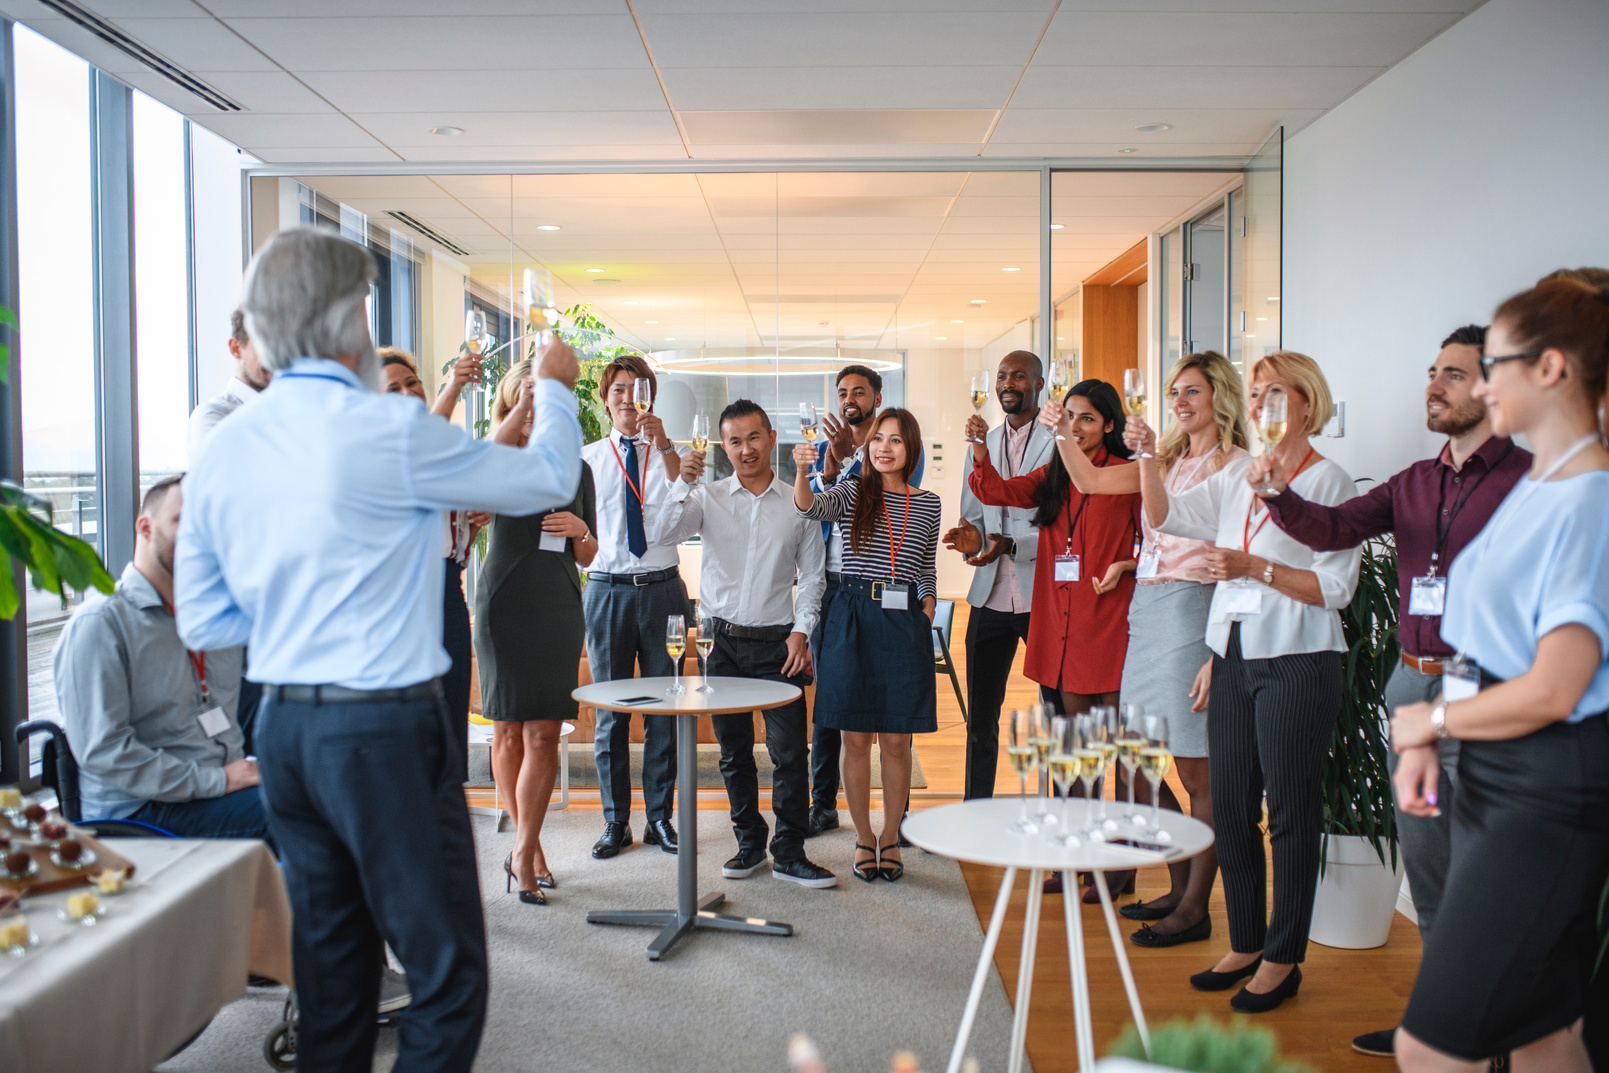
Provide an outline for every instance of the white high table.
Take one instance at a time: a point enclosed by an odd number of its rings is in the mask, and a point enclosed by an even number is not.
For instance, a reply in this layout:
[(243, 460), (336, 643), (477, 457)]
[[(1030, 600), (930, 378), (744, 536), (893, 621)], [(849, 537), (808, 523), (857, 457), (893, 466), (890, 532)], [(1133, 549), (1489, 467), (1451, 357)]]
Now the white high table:
[[(792, 685), (749, 678), (682, 676), (685, 694), (668, 694), (672, 677), (635, 678), (585, 685), (573, 691), (572, 696), (581, 703), (605, 710), (677, 716), (677, 763), (678, 887), (677, 908), (670, 910), (589, 911), (586, 918), (589, 923), (656, 926), (662, 929), (646, 950), (649, 959), (657, 961), (682, 938), (697, 928), (783, 936), (793, 935), (792, 925), (714, 912), (726, 901), (723, 893), (713, 892), (699, 899), (697, 885), (697, 717), (704, 714), (736, 714), (779, 707), (802, 695), (799, 688)], [(697, 692), (695, 687), (710, 685), (710, 692)]]
[[(1078, 871), (1093, 871), (1107, 925), (1139, 1036), (1149, 1054), (1149, 1035), (1104, 873), (1166, 864), (1198, 855), (1213, 844), (1212, 828), (1179, 813), (1161, 810), (1162, 825), (1172, 838), (1164, 860), (1088, 841), (1073, 849), (1052, 841), (1068, 831), (1058, 822), (1028, 836), (1009, 831), (1021, 814), (1021, 798), (1015, 796), (967, 801), (912, 813), (903, 824), (904, 835), (916, 846), (944, 857), (1006, 869), (948, 1066), (948, 1073), (959, 1073), (1018, 871), (1029, 870), (1029, 885), (1008, 1067), (1009, 1073), (1021, 1073), (1045, 873), (1058, 870), (1064, 872), (1064, 906), (1079, 1070), (1088, 1073), (1096, 1066), (1081, 916), (1082, 899), (1071, 877)], [(1076, 797), (1069, 801), (1070, 829), (1076, 832), (1086, 825), (1086, 811), (1092, 803)], [(1128, 824), (1107, 837), (1148, 838)], [(1048, 810), (1060, 820), (1061, 800), (1051, 800)], [(1109, 803), (1108, 815), (1117, 818), (1120, 807)], [(1036, 798), (1029, 805), (1044, 804), (1046, 799)]]

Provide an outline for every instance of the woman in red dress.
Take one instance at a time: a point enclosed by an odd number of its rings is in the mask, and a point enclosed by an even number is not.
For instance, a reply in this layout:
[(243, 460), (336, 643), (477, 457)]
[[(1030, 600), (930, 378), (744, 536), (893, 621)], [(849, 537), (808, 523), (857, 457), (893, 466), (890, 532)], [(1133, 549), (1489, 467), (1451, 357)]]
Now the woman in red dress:
[[(1086, 495), (1076, 491), (1059, 456), (1029, 474), (1005, 480), (993, 467), (985, 445), (974, 444), (974, 466), (970, 479), (971, 491), (982, 503), (1038, 509), (1033, 522), (1039, 529), (1039, 544), (1024, 672), (1034, 681), (1061, 692), (1069, 715), (1080, 714), (1095, 706), (1117, 705), (1128, 641), (1128, 609), (1134, 586), (1135, 552), (1140, 537), (1140, 495)], [(1097, 467), (1121, 464), (1131, 457), (1122, 440), (1124, 417), (1120, 397), (1112, 385), (1093, 379), (1078, 382), (1067, 394), (1057, 434), (1074, 442)]]

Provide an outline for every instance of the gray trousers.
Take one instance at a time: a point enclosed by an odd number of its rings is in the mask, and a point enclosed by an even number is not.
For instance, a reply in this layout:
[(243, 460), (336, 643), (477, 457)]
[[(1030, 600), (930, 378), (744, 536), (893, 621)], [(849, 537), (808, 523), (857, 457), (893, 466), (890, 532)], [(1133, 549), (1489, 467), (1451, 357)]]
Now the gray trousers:
[[(689, 609), (685, 586), (678, 577), (645, 586), (590, 581), (583, 591), (587, 652), (592, 677), (595, 683), (631, 679), (638, 668), (643, 677), (672, 675), (673, 663), (664, 646), (668, 615), (686, 615)], [(595, 757), (605, 819), (610, 822), (628, 822), (631, 808), (629, 713), (598, 709), (595, 736)], [(675, 716), (644, 714), (644, 756), (642, 784), (648, 821), (671, 820), (675, 775)]]
[[(1441, 771), (1436, 792), (1440, 816), (1413, 817), (1402, 810), (1393, 790), (1395, 816), (1406, 873), (1422, 939), (1428, 940), (1443, 893), (1450, 862), (1450, 832), (1457, 778), (1459, 742), (1450, 738), (1438, 745)], [(1435, 700), (1441, 693), (1441, 679), (1399, 663), (1388, 683), (1386, 694), (1387, 707), (1394, 713), (1399, 706)], [(1399, 759), (1394, 751), (1389, 753), (1389, 768), (1394, 777)]]

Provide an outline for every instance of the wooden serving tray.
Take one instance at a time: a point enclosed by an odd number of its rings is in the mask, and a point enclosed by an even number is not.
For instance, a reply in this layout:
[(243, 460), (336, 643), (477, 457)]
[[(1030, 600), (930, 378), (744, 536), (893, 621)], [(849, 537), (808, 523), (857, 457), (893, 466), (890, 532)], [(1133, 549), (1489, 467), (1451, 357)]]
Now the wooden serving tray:
[(6, 825), (0, 823), (0, 834), (9, 834), (13, 841), (13, 851), (19, 850), (27, 852), (38, 863), (38, 871), (31, 876), (20, 880), (10, 879), (0, 872), (0, 889), (14, 890), (23, 895), (45, 894), (92, 884), (100, 871), (123, 869), (128, 877), (133, 875), (135, 866), (129, 861), (107, 848), (105, 843), (89, 837), (79, 829), (70, 827), (71, 835), (95, 853), (96, 859), (87, 869), (61, 869), (50, 860), (50, 846), (46, 844), (25, 844), (20, 842), (16, 833), (5, 830)]

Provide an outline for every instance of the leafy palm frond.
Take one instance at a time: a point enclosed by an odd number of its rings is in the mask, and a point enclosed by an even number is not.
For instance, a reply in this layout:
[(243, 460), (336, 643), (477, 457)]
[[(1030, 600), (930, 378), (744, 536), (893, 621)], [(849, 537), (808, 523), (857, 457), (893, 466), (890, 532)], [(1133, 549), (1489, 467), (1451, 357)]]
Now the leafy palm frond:
[(1129, 1024), (1108, 1051), (1108, 1055), (1152, 1062), (1163, 1067), (1196, 1073), (1312, 1073), (1311, 1068), (1298, 1062), (1281, 1059), (1276, 1038), (1270, 1030), (1238, 1021), (1222, 1026), (1203, 1013), (1192, 1023), (1179, 1017), (1151, 1030), (1151, 1053), (1146, 1054), (1133, 1024)]

